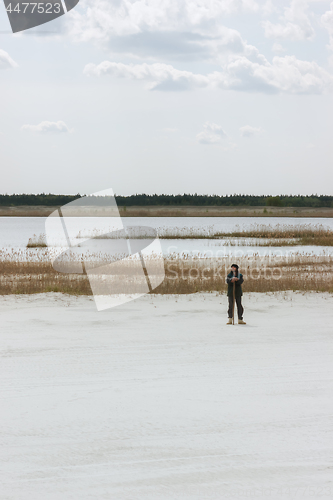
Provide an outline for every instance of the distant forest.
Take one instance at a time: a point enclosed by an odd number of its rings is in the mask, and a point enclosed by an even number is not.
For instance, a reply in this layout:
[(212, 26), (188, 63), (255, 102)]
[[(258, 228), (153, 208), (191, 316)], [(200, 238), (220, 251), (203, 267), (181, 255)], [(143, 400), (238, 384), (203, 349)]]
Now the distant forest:
[[(136, 194), (128, 196), (115, 196), (118, 206), (126, 207), (133, 206), (252, 206), (308, 207), (316, 207), (320, 208), (329, 207), (333, 207), (333, 196), (321, 195), (302, 196), (302, 195), (261, 196), (245, 195), (228, 195), (224, 196), (212, 195), (185, 194), (181, 195), (156, 195)], [(35, 195), (31, 194), (0, 195), (0, 206), (12, 207), (25, 205), (34, 206), (62, 206), (81, 197), (81, 195), (66, 195), (44, 194)], [(86, 201), (88, 205), (97, 203), (99, 205), (108, 203), (108, 197), (96, 199), (94, 196), (88, 196)]]

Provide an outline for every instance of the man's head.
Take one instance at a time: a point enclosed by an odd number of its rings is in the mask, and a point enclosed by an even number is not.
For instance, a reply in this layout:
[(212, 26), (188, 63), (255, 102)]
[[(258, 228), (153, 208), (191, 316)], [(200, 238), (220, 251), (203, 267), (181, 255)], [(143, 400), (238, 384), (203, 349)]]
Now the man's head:
[(237, 275), (239, 268), (240, 267), (236, 264), (232, 264), (231, 268), (235, 275), (236, 273)]

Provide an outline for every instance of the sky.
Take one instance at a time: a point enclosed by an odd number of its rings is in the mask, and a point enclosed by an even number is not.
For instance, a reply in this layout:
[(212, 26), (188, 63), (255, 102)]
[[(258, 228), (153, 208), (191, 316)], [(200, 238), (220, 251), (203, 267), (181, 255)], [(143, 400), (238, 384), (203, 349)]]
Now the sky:
[(110, 188), (118, 195), (165, 193), (235, 194), (333, 194), (333, 1), (320, 0), (83, 0), (67, 14), (42, 26), (14, 35), (11, 30), (4, 3), (0, 0), (0, 193), (32, 193), (87, 194)]

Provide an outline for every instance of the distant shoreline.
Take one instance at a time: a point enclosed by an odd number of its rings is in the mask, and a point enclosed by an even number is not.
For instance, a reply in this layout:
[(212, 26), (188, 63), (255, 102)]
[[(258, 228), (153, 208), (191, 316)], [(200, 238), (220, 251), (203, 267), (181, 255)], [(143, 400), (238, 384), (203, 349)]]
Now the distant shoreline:
[[(255, 207), (243, 206), (230, 207), (224, 206), (210, 206), (206, 207), (194, 206), (140, 206), (118, 207), (122, 217), (274, 217), (333, 218), (333, 208), (286, 207), (267, 207), (259, 206)], [(59, 208), (58, 206), (26, 206), (6, 207), (2, 206), (0, 209), (0, 217), (48, 217), (51, 213)], [(86, 207), (86, 216), (92, 215), (97, 217), (106, 216), (105, 208), (95, 208), (93, 214), (91, 207)]]

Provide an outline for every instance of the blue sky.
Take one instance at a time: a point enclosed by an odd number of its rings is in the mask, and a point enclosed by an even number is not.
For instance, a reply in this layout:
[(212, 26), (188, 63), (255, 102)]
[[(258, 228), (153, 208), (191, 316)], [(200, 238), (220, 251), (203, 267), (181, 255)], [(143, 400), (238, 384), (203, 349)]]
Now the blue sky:
[(16, 35), (11, 34), (9, 22), (2, 1), (0, 7), (0, 140), (1, 193), (23, 192), (88, 193), (112, 187), (116, 194), (146, 193), (287, 194), (332, 194), (333, 178), (332, 160), (333, 100), (333, 2), (324, 0), (261, 1), (255, 0), (81, 0), (77, 7), (64, 16), (41, 27)]

